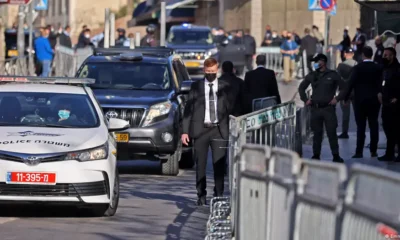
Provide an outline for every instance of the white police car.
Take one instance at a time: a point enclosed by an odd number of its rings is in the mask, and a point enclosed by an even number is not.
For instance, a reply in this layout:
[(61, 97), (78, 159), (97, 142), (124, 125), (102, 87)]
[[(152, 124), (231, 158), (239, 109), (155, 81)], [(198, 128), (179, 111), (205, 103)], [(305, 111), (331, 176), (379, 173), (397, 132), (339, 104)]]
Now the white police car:
[(94, 79), (62, 78), (10, 77), (0, 76), (0, 202), (9, 203), (21, 202), (64, 203), (88, 207), (99, 215), (111, 216), (115, 214), (118, 206), (119, 198), (119, 178), (116, 163), (116, 143), (111, 133), (129, 128), (129, 123), (120, 119), (106, 119), (91, 90), (86, 84), (94, 83)]

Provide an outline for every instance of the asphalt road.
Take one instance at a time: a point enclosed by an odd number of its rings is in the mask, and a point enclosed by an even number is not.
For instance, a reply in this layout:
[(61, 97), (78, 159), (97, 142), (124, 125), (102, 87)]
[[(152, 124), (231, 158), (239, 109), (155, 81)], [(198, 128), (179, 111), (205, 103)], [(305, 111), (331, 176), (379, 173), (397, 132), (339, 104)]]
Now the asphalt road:
[[(204, 239), (207, 219), (209, 214), (209, 207), (195, 207), (196, 194), (194, 177), (196, 173), (192, 170), (184, 170), (176, 177), (167, 177), (158, 175), (158, 164), (145, 161), (129, 161), (120, 163), (121, 183), (121, 193), (120, 202), (117, 214), (113, 217), (107, 218), (98, 218), (88, 217), (87, 213), (79, 211), (75, 208), (65, 207), (23, 206), (3, 206), (0, 215), (0, 224), (1, 240), (47, 240), (51, 239), (58, 240), (121, 240), (133, 239), (138, 240), (170, 240), (174, 239), (191, 240)], [(208, 192), (212, 194), (213, 181), (208, 180)], [(212, 176), (212, 166), (208, 164), (208, 177)]]

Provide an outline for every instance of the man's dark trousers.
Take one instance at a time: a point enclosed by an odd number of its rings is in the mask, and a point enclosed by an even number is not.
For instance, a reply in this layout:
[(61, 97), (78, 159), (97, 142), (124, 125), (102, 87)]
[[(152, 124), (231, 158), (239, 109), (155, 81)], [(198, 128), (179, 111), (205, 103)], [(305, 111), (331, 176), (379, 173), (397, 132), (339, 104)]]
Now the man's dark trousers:
[(321, 107), (313, 106), (311, 108), (311, 127), (314, 135), (313, 138), (313, 150), (314, 156), (319, 156), (321, 152), (322, 143), (324, 132), (324, 124), (326, 130), (331, 150), (333, 155), (339, 154), (339, 150), (338, 139), (336, 130), (338, 125), (335, 106), (331, 105), (322, 106)]
[(202, 197), (207, 195), (206, 186), (206, 169), (208, 157), (208, 150), (211, 146), (212, 153), (214, 176), (215, 185), (214, 190), (214, 196), (222, 196), (224, 191), (224, 182), (225, 168), (226, 156), (228, 141), (223, 139), (221, 135), (220, 130), (218, 126), (213, 126), (215, 127), (204, 128), (203, 134), (201, 134), (198, 138), (194, 139), (193, 143), (194, 151), (194, 155), (196, 163), (196, 185), (198, 197)]
[(368, 125), (370, 129), (370, 152), (373, 153), (377, 152), (377, 150), (379, 139), (379, 125), (378, 121), (380, 106), (380, 104), (376, 96), (376, 99), (371, 99), (360, 101), (355, 100), (353, 105), (354, 109), (355, 118), (357, 126), (357, 141), (356, 154), (362, 154), (363, 152), (365, 142), (365, 138), (366, 124), (368, 120)]
[(395, 152), (395, 147), (396, 143), (400, 150), (400, 108), (398, 105), (399, 103), (395, 104), (391, 104), (385, 105), (382, 108), (382, 121), (383, 127), (387, 140), (386, 155), (389, 156), (394, 156)]
[(246, 65), (247, 71), (249, 71), (253, 70), (253, 63), (254, 65), (253, 59), (253, 55), (246, 55)]
[[(344, 104), (344, 102), (341, 102), (340, 104), (342, 112), (342, 133), (348, 133), (349, 128), (350, 116), (351, 111), (351, 107), (350, 103)], [(354, 109), (354, 104), (352, 100), (351, 101)]]

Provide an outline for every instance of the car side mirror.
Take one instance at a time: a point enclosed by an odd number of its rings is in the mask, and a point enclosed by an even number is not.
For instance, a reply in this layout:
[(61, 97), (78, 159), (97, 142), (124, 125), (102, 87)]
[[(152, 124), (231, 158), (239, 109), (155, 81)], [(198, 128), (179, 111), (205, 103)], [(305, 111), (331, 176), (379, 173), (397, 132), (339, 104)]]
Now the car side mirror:
[(183, 81), (181, 85), (180, 92), (181, 93), (185, 94), (189, 93), (190, 89), (191, 91), (191, 86), (194, 81), (190, 80), (185, 80), (187, 81)]
[(109, 121), (108, 131), (110, 132), (123, 131), (130, 128), (130, 126), (129, 122), (126, 121), (121, 119), (115, 118), (110, 118)]

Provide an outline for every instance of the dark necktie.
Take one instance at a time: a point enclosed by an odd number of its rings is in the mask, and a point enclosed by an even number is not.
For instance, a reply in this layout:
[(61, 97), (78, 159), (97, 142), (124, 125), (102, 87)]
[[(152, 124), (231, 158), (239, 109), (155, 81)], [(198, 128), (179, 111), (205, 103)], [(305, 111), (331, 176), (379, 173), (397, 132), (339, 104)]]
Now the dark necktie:
[(215, 110), (215, 101), (213, 91), (213, 85), (211, 82), (209, 85), (210, 89), (209, 94), (209, 105), (210, 117), (211, 123), (214, 123), (216, 119)]

